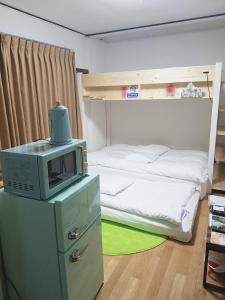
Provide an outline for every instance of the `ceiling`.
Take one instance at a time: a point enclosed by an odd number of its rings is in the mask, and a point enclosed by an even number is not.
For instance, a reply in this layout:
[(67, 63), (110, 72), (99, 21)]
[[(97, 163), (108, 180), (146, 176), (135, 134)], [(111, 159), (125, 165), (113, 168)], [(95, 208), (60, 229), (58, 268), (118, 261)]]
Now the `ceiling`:
[[(225, 26), (225, 1), (223, 0), (142, 0), (76, 0), (10, 0), (3, 0), (2, 3), (34, 15), (62, 25), (88, 36), (95, 36), (96, 38), (107, 39), (117, 36), (121, 36), (121, 32), (115, 33), (106, 33), (104, 32), (112, 31), (155, 24), (172, 22), (180, 20), (196, 18), (220, 14), (224, 14), (224, 16), (211, 18), (204, 18), (199, 21), (193, 20), (185, 23), (192, 23), (192, 26), (198, 23), (202, 24), (207, 21), (211, 22), (212, 26)], [(141, 29), (131, 31), (137, 35), (152, 29), (153, 27), (148, 27)], [(181, 27), (181, 23), (166, 24), (172, 28)], [(159, 25), (154, 27), (162, 27), (161, 31), (165, 25)], [(201, 25), (204, 29), (206, 25)], [(128, 31), (124, 31), (127, 36)]]

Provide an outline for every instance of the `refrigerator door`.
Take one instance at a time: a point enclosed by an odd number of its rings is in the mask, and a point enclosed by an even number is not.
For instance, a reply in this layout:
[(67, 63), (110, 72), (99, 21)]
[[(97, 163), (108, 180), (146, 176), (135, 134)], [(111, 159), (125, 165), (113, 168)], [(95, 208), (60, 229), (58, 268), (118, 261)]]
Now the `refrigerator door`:
[(63, 300), (72, 300), (76, 299), (83, 300), (93, 300), (98, 292), (103, 282), (103, 262), (102, 253), (101, 230), (101, 220), (99, 216), (85, 234), (76, 242), (74, 246), (70, 248), (67, 252), (59, 254), (59, 258), (61, 278), (62, 282), (63, 294)]
[(99, 181), (99, 176), (88, 176), (78, 183), (74, 185), (62, 192), (54, 198), (55, 206), (55, 215), (56, 219), (57, 235), (58, 249), (60, 252), (64, 252), (76, 242), (86, 231), (100, 213), (100, 204)]

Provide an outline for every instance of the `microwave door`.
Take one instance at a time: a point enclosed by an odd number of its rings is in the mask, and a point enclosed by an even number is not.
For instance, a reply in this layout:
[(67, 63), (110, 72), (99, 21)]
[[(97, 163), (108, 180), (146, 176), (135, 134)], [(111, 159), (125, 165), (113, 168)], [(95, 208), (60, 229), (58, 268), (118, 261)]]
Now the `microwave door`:
[(50, 189), (57, 185), (74, 176), (77, 174), (77, 169), (75, 156), (73, 151), (69, 153), (61, 156), (51, 160), (48, 163), (48, 171), (49, 187)]
[(41, 166), (39, 169), (43, 172), (40, 175), (40, 179), (41, 191), (42, 199), (46, 199), (50, 197), (64, 188), (79, 178), (77, 167), (76, 151), (71, 151), (71, 152), (63, 154), (59, 156), (53, 156), (43, 157), (38, 160)]

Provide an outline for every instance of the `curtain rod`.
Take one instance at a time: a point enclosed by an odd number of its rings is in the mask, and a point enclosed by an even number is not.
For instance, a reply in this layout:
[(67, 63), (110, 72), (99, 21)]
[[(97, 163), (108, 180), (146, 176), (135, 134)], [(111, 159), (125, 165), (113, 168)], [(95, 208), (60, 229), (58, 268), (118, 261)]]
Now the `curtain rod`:
[(59, 46), (52, 44), (36, 40), (27, 38), (22, 36), (11, 34), (3, 32), (0, 32), (0, 35), (6, 35), (14, 37), (25, 40), (38, 43), (43, 44), (50, 46), (53, 46), (54, 47), (63, 49), (68, 50), (72, 52), (76, 52), (72, 49), (70, 49), (65, 47)]

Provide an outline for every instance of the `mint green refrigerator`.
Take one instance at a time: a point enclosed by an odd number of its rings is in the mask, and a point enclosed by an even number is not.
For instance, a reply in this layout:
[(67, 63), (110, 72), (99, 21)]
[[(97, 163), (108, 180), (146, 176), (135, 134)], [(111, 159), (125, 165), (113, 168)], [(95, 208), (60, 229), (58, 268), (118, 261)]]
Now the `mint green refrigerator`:
[(103, 284), (103, 264), (101, 234), (99, 176), (89, 175), (79, 182), (64, 190), (48, 201), (41, 201), (17, 196), (0, 190), (0, 231), (8, 294), (10, 300), (93, 300)]

